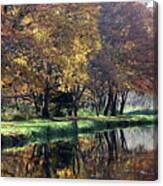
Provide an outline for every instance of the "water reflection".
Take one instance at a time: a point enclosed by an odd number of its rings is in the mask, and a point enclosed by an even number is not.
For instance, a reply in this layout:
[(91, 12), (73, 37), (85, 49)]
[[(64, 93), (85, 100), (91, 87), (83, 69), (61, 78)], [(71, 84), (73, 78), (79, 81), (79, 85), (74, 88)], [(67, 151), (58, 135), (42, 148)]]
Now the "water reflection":
[(77, 138), (67, 141), (62, 141), (40, 144), (29, 145), (22, 149), (18, 149), (5, 151), (2, 152), (2, 176), (38, 177), (45, 177), (68, 178), (81, 178), (111, 179), (152, 180), (157, 178), (157, 163), (156, 152), (157, 148), (154, 145), (154, 136), (156, 136), (155, 130), (152, 126), (148, 128), (132, 128), (109, 130), (98, 132), (96, 134)]

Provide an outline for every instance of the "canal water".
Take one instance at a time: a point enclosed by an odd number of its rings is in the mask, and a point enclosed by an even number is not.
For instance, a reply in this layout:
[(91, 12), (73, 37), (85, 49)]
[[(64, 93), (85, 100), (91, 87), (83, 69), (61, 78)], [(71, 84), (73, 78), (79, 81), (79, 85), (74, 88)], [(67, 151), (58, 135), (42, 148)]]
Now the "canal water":
[(32, 177), (65, 178), (91, 179), (130, 180), (153, 180), (157, 179), (157, 129), (153, 126), (149, 126), (147, 127), (135, 127), (108, 129), (89, 134), (77, 135), (70, 138), (63, 138), (51, 140), (43, 143), (35, 143), (23, 146), (24, 147), (15, 147), (2, 150), (1, 160), (2, 164), (1, 176), (22, 177)]

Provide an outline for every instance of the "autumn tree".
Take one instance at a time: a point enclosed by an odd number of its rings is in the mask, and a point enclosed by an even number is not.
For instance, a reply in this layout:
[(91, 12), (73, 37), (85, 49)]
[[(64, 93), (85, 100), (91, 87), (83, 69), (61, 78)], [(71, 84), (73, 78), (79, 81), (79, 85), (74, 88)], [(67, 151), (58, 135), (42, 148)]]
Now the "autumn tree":
[(49, 103), (55, 102), (64, 96), (69, 96), (71, 100), (69, 114), (76, 116), (79, 109), (82, 105), (83, 99), (91, 102), (95, 108), (97, 116), (101, 113), (107, 116), (109, 114), (116, 115), (118, 111), (121, 115), (123, 112), (128, 93), (131, 90), (142, 92), (153, 95), (153, 86), (155, 79), (155, 51), (156, 43), (154, 44), (156, 30), (154, 30), (154, 9), (149, 8), (146, 4), (137, 2), (119, 3), (112, 2), (108, 3), (88, 4), (58, 4), (52, 5), (48, 4), (36, 5), (12, 5), (2, 6), (2, 101), (5, 96), (14, 98), (16, 104), (19, 98), (35, 106), (36, 112), (41, 114), (44, 118), (49, 118)]
[(58, 90), (64, 92), (72, 92), (74, 96), (74, 101), (73, 106), (76, 111), (77, 101), (82, 95), (76, 95), (78, 91), (82, 94), (84, 83), (88, 80), (87, 68), (88, 60), (87, 56), (94, 57), (100, 48), (100, 39), (97, 27), (96, 18), (98, 15), (98, 11), (99, 7), (94, 5), (66, 4), (61, 5), (33, 5), (11, 6), (3, 6), (2, 15), (2, 83), (3, 89), (8, 88), (15, 91), (15, 93), (20, 95), (25, 94), (33, 95), (34, 101), (40, 95), (42, 95), (42, 115), (45, 119), (49, 117), (49, 113), (48, 109), (50, 93)]
[(112, 3), (104, 3), (100, 5), (102, 6), (101, 13), (101, 18), (99, 24), (102, 42), (102, 48), (101, 52), (98, 57), (94, 62), (95, 66), (98, 66), (100, 71), (102, 75), (99, 80), (104, 81), (102, 78), (105, 78), (105, 80), (108, 84), (108, 93), (106, 97), (106, 102), (104, 110), (104, 115), (107, 115), (110, 109), (111, 115), (116, 115), (117, 105), (118, 100), (120, 100), (120, 114), (122, 114), (129, 90), (141, 91), (147, 93), (152, 92), (155, 74), (154, 69), (155, 64), (154, 59), (154, 40), (153, 15), (153, 11), (149, 8), (145, 4), (136, 2), (126, 3), (123, 2), (119, 3)]

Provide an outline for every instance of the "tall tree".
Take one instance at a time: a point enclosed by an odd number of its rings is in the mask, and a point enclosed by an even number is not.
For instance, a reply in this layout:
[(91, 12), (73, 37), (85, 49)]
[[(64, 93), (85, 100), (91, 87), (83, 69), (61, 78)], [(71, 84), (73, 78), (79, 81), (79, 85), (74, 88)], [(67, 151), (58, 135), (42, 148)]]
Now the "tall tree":
[[(154, 15), (152, 10), (143, 3), (135, 2), (126, 3), (122, 2), (118, 3), (112, 2), (114, 3), (105, 3), (101, 4), (101, 18), (99, 22), (99, 27), (101, 36), (102, 44), (102, 49), (100, 53), (94, 62), (94, 65), (98, 68), (102, 75), (99, 80), (103, 82), (102, 77), (108, 85), (107, 89), (108, 91), (104, 112), (104, 115), (107, 115), (110, 108), (112, 116), (116, 114), (117, 100), (118, 102), (117, 96), (122, 96), (121, 99), (122, 100), (121, 104), (120, 113), (122, 114), (124, 109), (124, 105), (126, 101), (127, 97), (127, 92), (130, 90), (140, 91), (149, 94), (153, 93), (153, 86), (155, 78), (155, 72), (154, 49), (155, 31), (153, 26), (154, 22)], [(125, 96), (123, 95), (125, 91)]]
[(88, 58), (87, 56), (92, 57), (97, 53), (100, 48), (100, 39), (97, 27), (96, 18), (98, 15), (98, 6), (86, 4), (86, 5), (75, 4), (63, 5), (33, 5), (11, 6), (3, 6), (2, 15), (2, 75), (3, 88), (7, 88), (15, 90), (15, 94), (22, 94), (27, 93), (32, 94), (42, 94), (43, 101), (42, 108), (42, 115), (45, 119), (49, 117), (49, 113), (48, 109), (50, 92), (58, 90), (65, 92), (71, 92), (79, 86), (83, 89), (83, 84), (88, 78), (87, 70)]

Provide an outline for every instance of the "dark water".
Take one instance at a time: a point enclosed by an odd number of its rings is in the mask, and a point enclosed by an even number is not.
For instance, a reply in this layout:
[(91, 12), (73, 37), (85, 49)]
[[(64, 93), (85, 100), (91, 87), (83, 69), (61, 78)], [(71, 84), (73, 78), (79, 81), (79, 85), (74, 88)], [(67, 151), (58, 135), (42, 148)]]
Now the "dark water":
[(13, 148), (2, 151), (2, 176), (35, 177), (72, 178), (95, 179), (112, 179), (145, 180), (155, 180), (157, 177), (157, 133), (155, 128), (150, 126), (151, 127), (137, 128), (131, 128), (108, 130), (97, 132), (94, 134), (89, 134), (82, 136), (75, 136), (74, 138), (55, 141), (51, 141), (41, 144), (34, 144), (28, 145), (22, 148)]

